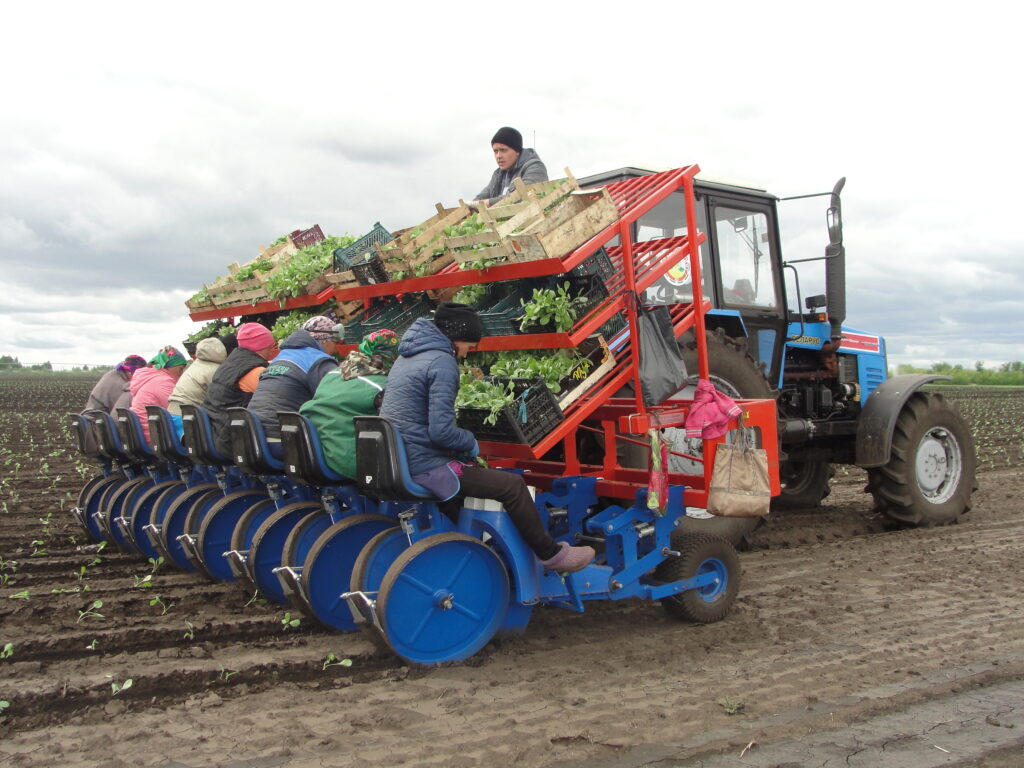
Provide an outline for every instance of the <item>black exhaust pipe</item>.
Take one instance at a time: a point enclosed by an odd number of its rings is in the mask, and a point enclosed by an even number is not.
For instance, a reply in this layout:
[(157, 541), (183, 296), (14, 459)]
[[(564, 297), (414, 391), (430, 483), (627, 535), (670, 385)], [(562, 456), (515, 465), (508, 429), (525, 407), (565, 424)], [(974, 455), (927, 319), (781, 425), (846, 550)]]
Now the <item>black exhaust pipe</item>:
[(841, 329), (846, 316), (845, 250), (842, 237), (842, 220), (840, 194), (845, 184), (845, 176), (835, 184), (831, 197), (831, 203), (826, 215), (830, 242), (825, 251), (826, 263), (826, 279), (827, 311), (830, 323), (832, 341), (838, 346), (842, 335)]

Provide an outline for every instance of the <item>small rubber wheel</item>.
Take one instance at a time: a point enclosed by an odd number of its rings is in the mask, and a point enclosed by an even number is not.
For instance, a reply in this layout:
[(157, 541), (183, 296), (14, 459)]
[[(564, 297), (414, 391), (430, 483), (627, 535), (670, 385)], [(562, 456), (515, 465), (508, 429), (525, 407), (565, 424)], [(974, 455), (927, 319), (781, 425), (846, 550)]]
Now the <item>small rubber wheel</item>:
[(259, 593), (269, 601), (283, 605), (287, 604), (288, 600), (278, 579), (273, 570), (281, 565), (285, 540), (297, 523), (307, 516), (320, 514), (324, 516), (321, 503), (310, 501), (289, 504), (278, 510), (264, 521), (255, 533), (249, 555), (249, 569)]
[(656, 578), (663, 582), (680, 581), (700, 576), (712, 578), (706, 585), (661, 599), (663, 607), (674, 617), (691, 622), (704, 624), (719, 621), (727, 615), (737, 595), (740, 584), (740, 568), (739, 557), (734, 547), (723, 539), (703, 534), (673, 532), (672, 547), (680, 553), (680, 557), (666, 559), (655, 571)]
[(382, 581), (377, 601), (377, 611), (386, 640), (397, 655), (413, 663), (430, 664), (464, 660), (483, 648), (501, 626), (508, 609), (510, 594), (509, 576), (505, 566), (495, 552), (478, 540), (464, 534), (449, 532), (424, 538), (405, 550), (389, 568)]
[(131, 521), (131, 530), (134, 543), (139, 552), (145, 557), (155, 560), (161, 555), (152, 544), (147, 533), (144, 528), (152, 522), (152, 513), (158, 498), (170, 488), (182, 482), (177, 480), (167, 480), (156, 484), (136, 496), (130, 512), (126, 517)]
[(378, 533), (395, 525), (394, 519), (383, 515), (367, 513), (350, 516), (331, 526), (318, 538), (306, 560), (302, 573), (302, 584), (314, 615), (325, 625), (347, 631), (355, 630), (357, 626), (346, 601), (341, 598), (341, 594), (347, 591), (354, 563), (366, 543)]
[(378, 591), (383, 578), (387, 571), (401, 553), (409, 548), (408, 536), (398, 527), (381, 532), (373, 537), (363, 548), (354, 564), (350, 584), (350, 591), (358, 591), (374, 593)]
[(109, 540), (105, 531), (93, 516), (100, 508), (101, 501), (108, 490), (115, 485), (124, 482), (125, 478), (123, 474), (114, 475), (97, 477), (87, 483), (80, 493), (78, 506), (82, 512), (89, 537), (97, 543)]
[(177, 538), (185, 533), (185, 521), (194, 505), (201, 504), (208, 508), (214, 504), (219, 498), (223, 498), (223, 492), (216, 483), (203, 483), (190, 488), (176, 497), (168, 508), (160, 526), (160, 539), (172, 563), (179, 568), (190, 572), (196, 571), (196, 567), (186, 556)]
[(186, 520), (186, 532), (197, 536), (196, 548), (200, 559), (199, 567), (213, 579), (228, 582), (237, 580), (223, 554), (229, 550), (234, 530), (241, 517), (255, 504), (268, 498), (267, 492), (262, 489), (252, 489), (230, 493), (223, 497), (203, 515), (200, 507), (195, 507)]

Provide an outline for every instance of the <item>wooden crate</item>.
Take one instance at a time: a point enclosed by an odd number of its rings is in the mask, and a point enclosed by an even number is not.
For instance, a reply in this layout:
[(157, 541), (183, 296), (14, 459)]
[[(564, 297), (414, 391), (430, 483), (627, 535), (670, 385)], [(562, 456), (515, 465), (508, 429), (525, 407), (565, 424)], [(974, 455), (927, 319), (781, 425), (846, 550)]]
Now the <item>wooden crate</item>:
[(616, 361), (603, 336), (598, 335), (589, 339), (594, 339), (596, 343), (593, 353), (571, 372), (569, 376), (562, 380), (562, 392), (557, 396), (559, 406), (563, 411), (570, 405), (591, 389), (609, 372), (614, 368)]
[(216, 296), (210, 295), (216, 307), (223, 307), (246, 303), (254, 303), (265, 300), (269, 298), (265, 290), (262, 287), (229, 293), (224, 293)]
[[(420, 258), (418, 263), (422, 263), (424, 254), (438, 238), (442, 238), (446, 227), (459, 224), (473, 213), (462, 200), (456, 208), (446, 208), (440, 203), (436, 203), (437, 214), (416, 226), (404, 229), (394, 233), (394, 239), (385, 247), (374, 245), (383, 261), (396, 258), (405, 260), (413, 267), (417, 266), (413, 259)], [(413, 238), (412, 233), (419, 229), (423, 230)]]
[(285, 242), (269, 247), (263, 246), (259, 246), (260, 254), (257, 258), (268, 258), (278, 262), (282, 259), (288, 257), (297, 253), (299, 249), (289, 236), (286, 236)]
[(357, 287), (361, 284), (356, 280), (354, 273), (350, 270), (333, 273), (327, 273), (324, 277), (328, 283), (336, 289), (344, 289)]
[[(571, 193), (580, 189), (577, 181), (569, 169), (565, 168), (566, 177), (551, 190), (552, 180), (528, 185), (519, 178), (513, 180), (514, 190), (504, 197), (492, 204), (482, 203), (478, 206), (481, 220), (497, 222), (505, 221), (528, 209), (533, 209), (532, 203), (538, 202), (542, 209), (548, 209), (565, 199)], [(547, 193), (540, 197), (540, 193)]]
[(507, 238), (515, 255), (514, 260), (526, 261), (547, 258), (561, 258), (618, 220), (618, 211), (607, 190), (603, 187), (595, 190), (574, 191), (552, 210), (533, 217), (528, 223), (525, 219), (531, 212), (524, 211), (498, 227), (500, 232), (503, 227), (508, 228), (522, 216), (525, 221), (515, 224), (524, 230), (519, 233), (508, 233)]
[(363, 300), (353, 300), (351, 301), (338, 302), (335, 312), (336, 316), (344, 323), (346, 323), (363, 313), (365, 308)]

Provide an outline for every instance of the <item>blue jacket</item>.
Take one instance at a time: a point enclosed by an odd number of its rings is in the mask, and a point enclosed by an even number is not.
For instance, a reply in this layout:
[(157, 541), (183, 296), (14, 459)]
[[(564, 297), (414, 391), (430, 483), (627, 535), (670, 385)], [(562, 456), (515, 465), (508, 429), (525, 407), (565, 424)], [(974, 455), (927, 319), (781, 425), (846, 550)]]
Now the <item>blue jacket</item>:
[(403, 436), (411, 475), (418, 475), (445, 464), (457, 455), (471, 452), (477, 441), (472, 433), (455, 425), (455, 400), (459, 386), (459, 371), (452, 342), (429, 320), (420, 317), (404, 334), (399, 346), (399, 356), (389, 374), (380, 415), (389, 419)]
[(280, 433), (277, 413), (283, 411), (298, 411), (301, 405), (313, 398), (320, 382), (327, 373), (337, 368), (336, 360), (328, 355), (308, 331), (300, 329), (291, 334), (280, 346), (280, 352), (260, 375), (258, 385), (247, 407), (260, 418), (268, 437), (278, 437)]

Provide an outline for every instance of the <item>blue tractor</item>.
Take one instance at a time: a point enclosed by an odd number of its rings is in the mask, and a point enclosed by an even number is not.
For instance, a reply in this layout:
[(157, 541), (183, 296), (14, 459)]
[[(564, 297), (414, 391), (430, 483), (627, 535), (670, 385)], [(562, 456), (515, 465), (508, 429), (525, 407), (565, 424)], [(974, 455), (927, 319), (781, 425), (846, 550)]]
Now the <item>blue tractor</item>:
[[(944, 377), (932, 375), (888, 376), (885, 342), (881, 336), (846, 326), (845, 258), (840, 195), (846, 179), (841, 179), (832, 190), (826, 216), (829, 242), (822, 257), (789, 262), (783, 260), (778, 221), (778, 198), (761, 189), (714, 182), (697, 177), (695, 187), (697, 227), (708, 236), (701, 250), (702, 294), (713, 306), (705, 317), (711, 378), (719, 389), (734, 397), (776, 399), (779, 422), (781, 495), (772, 502), (776, 508), (815, 507), (828, 495), (835, 464), (855, 465), (868, 471), (868, 487), (879, 511), (898, 523), (913, 526), (936, 526), (956, 522), (970, 507), (975, 484), (976, 457), (971, 432), (958, 412), (942, 395), (922, 387)], [(686, 233), (685, 209), (680, 200), (667, 199), (633, 224), (635, 243)], [(667, 304), (692, 300), (690, 276), (685, 260), (647, 291), (646, 303)], [(719, 519), (687, 521), (688, 526), (739, 542), (754, 527), (754, 521)], [(797, 263), (824, 261), (824, 295), (802, 296)], [(580, 179), (582, 187), (595, 187), (653, 173), (639, 168), (628, 167)], [(691, 373), (697, 370), (693, 335), (681, 341)], [(646, 466), (646, 450), (636, 445), (624, 460), (634, 466)], [(700, 453), (699, 441), (682, 447), (683, 453)], [(787, 297), (787, 269), (796, 295)], [(686, 441), (681, 432), (674, 437), (678, 444)]]

